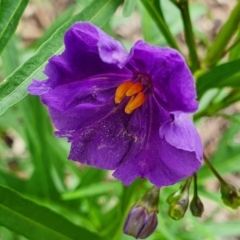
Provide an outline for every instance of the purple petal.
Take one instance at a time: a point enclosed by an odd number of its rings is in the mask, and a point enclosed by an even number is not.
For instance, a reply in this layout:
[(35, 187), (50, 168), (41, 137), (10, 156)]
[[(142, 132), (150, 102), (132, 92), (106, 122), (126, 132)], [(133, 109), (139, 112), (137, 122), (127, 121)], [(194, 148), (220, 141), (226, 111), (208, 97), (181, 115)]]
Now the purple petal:
[[(49, 109), (54, 126), (58, 129), (60, 136), (68, 136), (74, 132), (80, 130), (84, 123), (89, 122), (90, 119), (95, 121), (99, 120), (92, 117), (102, 108), (106, 108), (105, 111), (111, 111), (115, 105), (113, 98), (117, 86), (129, 77), (127, 76), (115, 76), (108, 76), (89, 79), (58, 86), (51, 90), (46, 94), (42, 95), (42, 99), (43, 103), (47, 105)], [(108, 105), (110, 101), (110, 109)]]
[[(174, 146), (168, 143), (164, 138), (160, 138), (159, 129), (164, 118), (166, 122), (170, 122), (164, 114), (164, 110), (160, 108), (157, 101), (153, 101), (148, 104), (150, 113), (146, 114), (146, 137), (140, 152), (133, 157), (127, 158), (116, 170), (113, 175), (122, 181), (125, 185), (129, 185), (137, 177), (147, 178), (154, 184), (160, 187), (163, 186), (171, 185), (183, 179), (197, 171), (201, 164), (201, 159), (199, 159), (200, 151), (198, 148), (190, 151), (177, 148), (179, 145)], [(142, 119), (145, 115), (141, 115)], [(183, 135), (180, 137), (188, 137)], [(182, 134), (186, 134), (184, 131)]]
[(198, 133), (195, 128), (192, 121), (190, 119), (186, 114), (175, 112), (176, 113), (171, 113), (172, 119), (171, 121), (167, 122), (164, 123), (160, 128), (160, 137), (165, 139), (168, 143), (177, 148), (191, 152), (195, 152), (196, 153), (196, 157), (200, 160), (202, 159), (203, 149), (202, 143)]
[(130, 69), (137, 69), (143, 73), (151, 76), (154, 89), (158, 91), (162, 98), (167, 100), (167, 106), (169, 111), (174, 111), (193, 112), (197, 110), (198, 106), (196, 99), (196, 93), (194, 84), (194, 80), (190, 71), (187, 66), (183, 57), (176, 50), (168, 48), (162, 48), (150, 45), (142, 41), (138, 41), (133, 47), (130, 54), (129, 54), (127, 66)]
[(48, 80), (43, 83), (39, 81), (39, 92), (35, 83), (29, 87), (30, 91), (37, 95), (41, 95), (47, 92), (40, 89), (42, 88), (49, 89), (61, 85), (63, 85), (89, 78), (94, 76), (111, 74), (126, 74), (131, 75), (128, 69), (121, 69), (116, 65), (121, 65), (120, 63), (125, 60), (127, 53), (122, 46), (122, 45), (93, 25), (85, 22), (78, 23), (75, 23), (66, 33), (64, 38), (65, 48), (64, 52), (60, 55), (56, 55), (50, 58), (44, 72), (48, 76)]
[(30, 94), (35, 95), (41, 95), (47, 93), (50, 89), (50, 88), (46, 83), (46, 81), (41, 81), (33, 80), (32, 84), (28, 86), (28, 88), (27, 89)]
[(152, 183), (158, 186), (166, 186), (174, 184), (180, 181), (196, 172), (201, 166), (201, 160), (199, 160), (194, 152), (190, 152), (175, 148), (175, 147), (169, 144), (164, 140), (162, 139), (159, 149), (161, 153), (161, 160), (160, 165), (154, 158), (151, 163), (152, 167), (146, 176)]
[(74, 136), (72, 140), (72, 144), (70, 153), (69, 158), (80, 162), (89, 165), (100, 168), (113, 170), (119, 165), (121, 161), (128, 152), (130, 147), (133, 143), (133, 139), (128, 135), (126, 131), (126, 127), (129, 121), (130, 116), (124, 113), (123, 109), (120, 105), (116, 107), (114, 104), (110, 104), (101, 109), (92, 116), (93, 121), (90, 120), (84, 124), (84, 126)]
[[(91, 121), (87, 121), (88, 123), (85, 128), (81, 128), (72, 142), (72, 146), (69, 158), (79, 161), (82, 163), (105, 169), (111, 169), (113, 170), (122, 165), (126, 161), (130, 161), (134, 159), (144, 147), (144, 141), (150, 134), (147, 123), (148, 115), (148, 104), (144, 105), (145, 107), (137, 109), (133, 114), (129, 115), (124, 112), (124, 108), (128, 100), (127, 98), (119, 105), (109, 102), (109, 104), (95, 114), (92, 118), (93, 123), (91, 126)], [(136, 170), (137, 175), (131, 175), (132, 179), (138, 178), (139, 174)], [(162, 113), (159, 113), (159, 121), (163, 121)], [(159, 128), (161, 122), (159, 122), (158, 127)]]
[[(113, 39), (91, 24), (82, 22), (84, 23), (76, 23), (66, 32), (64, 40), (65, 44), (65, 50), (63, 54), (59, 56), (55, 56), (51, 58), (45, 72), (48, 77), (57, 80), (62, 82), (60, 83), (67, 83), (84, 79), (97, 75), (101, 74), (114, 73), (123, 73), (125, 72), (117, 67), (116, 62), (116, 58), (123, 54), (123, 49), (118, 42)], [(105, 63), (102, 58), (103, 57), (108, 60)], [(112, 62), (111, 59), (111, 54), (112, 56)]]
[(130, 211), (130, 212), (125, 223), (123, 231), (126, 234), (133, 236), (133, 237), (138, 238), (138, 237), (142, 230), (144, 226), (145, 222), (148, 217), (148, 213), (146, 209), (142, 207), (136, 207), (134, 206)]
[(137, 238), (144, 239), (151, 235), (155, 230), (158, 224), (157, 216), (156, 212), (152, 212), (149, 214), (148, 215), (145, 220), (144, 227), (140, 230), (142, 231), (138, 234)]

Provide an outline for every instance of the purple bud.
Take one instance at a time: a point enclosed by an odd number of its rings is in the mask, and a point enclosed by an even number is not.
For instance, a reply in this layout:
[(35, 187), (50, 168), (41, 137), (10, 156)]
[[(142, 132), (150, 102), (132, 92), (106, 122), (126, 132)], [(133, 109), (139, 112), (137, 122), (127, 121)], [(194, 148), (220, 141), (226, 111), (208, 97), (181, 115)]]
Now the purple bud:
[(160, 189), (156, 187), (154, 187), (148, 191), (136, 204), (134, 204), (129, 213), (126, 220), (123, 231), (124, 233), (132, 236), (136, 238), (144, 239), (151, 235), (154, 231), (156, 228), (158, 223), (157, 218), (158, 209), (159, 193)]
[(124, 227), (123, 232), (136, 238), (144, 239), (151, 235), (153, 233), (156, 228), (158, 223), (157, 218), (157, 212), (155, 211), (149, 213), (147, 209), (143, 206), (136, 206), (134, 205), (129, 213), (126, 221)]

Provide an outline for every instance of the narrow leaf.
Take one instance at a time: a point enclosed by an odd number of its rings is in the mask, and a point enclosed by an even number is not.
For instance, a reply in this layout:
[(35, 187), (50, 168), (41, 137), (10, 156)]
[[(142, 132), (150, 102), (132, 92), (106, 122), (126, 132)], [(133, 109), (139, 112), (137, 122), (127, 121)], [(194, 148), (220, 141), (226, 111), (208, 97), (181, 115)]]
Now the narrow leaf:
[(110, 191), (114, 191), (114, 193), (117, 189), (119, 191), (121, 187), (122, 186), (118, 183), (120, 182), (110, 182), (108, 183), (103, 183), (93, 184), (75, 191), (66, 193), (63, 195), (63, 199), (66, 200), (68, 200), (80, 198), (94, 196), (106, 193)]
[(0, 185), (0, 225), (4, 226), (30, 239), (39, 240), (47, 239), (56, 240), (84, 239), (92, 239), (99, 240), (100, 238), (99, 236), (83, 228), (72, 223), (60, 215), (54, 212), (46, 207), (42, 206), (27, 198), (21, 195), (15, 191), (9, 188)]
[(17, 27), (19, 21), (29, 1), (30, 0), (16, 0), (12, 1), (8, 0), (1, 0), (0, 3), (0, 54), (4, 48), (12, 35), (15, 31)]
[(205, 91), (211, 88), (216, 87), (216, 88), (220, 86), (223, 81), (228, 78), (239, 72), (240, 72), (240, 60), (236, 60), (236, 61), (229, 62), (225, 64), (223, 64), (217, 67), (203, 75), (198, 78), (197, 85), (197, 91), (199, 99), (202, 95), (203, 95)]
[(74, 22), (79, 21), (87, 21), (91, 22), (100, 27), (104, 25), (115, 11), (122, 1), (123, 0), (98, 0), (100, 1), (95, 1), (89, 5), (81, 12), (72, 17), (72, 18), (59, 28), (55, 32), (45, 43), (41, 45), (36, 54), (34, 55), (17, 69), (0, 84), (0, 114), (4, 113), (8, 108), (23, 99), (27, 94), (26, 88), (37, 73), (43, 68), (47, 61), (49, 57), (62, 51), (63, 49), (62, 40), (65, 32)]

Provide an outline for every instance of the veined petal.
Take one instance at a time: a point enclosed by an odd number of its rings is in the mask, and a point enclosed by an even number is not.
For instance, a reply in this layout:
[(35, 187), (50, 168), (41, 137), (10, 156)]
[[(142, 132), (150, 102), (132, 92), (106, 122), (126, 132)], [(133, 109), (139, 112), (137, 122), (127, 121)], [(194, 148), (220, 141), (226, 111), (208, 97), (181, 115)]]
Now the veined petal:
[[(62, 136), (66, 135), (67, 136), (71, 133), (78, 131), (82, 127), (84, 123), (89, 122), (89, 119), (92, 119), (96, 112), (98, 112), (101, 108), (105, 108), (107, 111), (111, 111), (113, 107), (114, 102), (113, 97), (117, 86), (126, 80), (127, 76), (123, 75), (108, 75), (102, 77), (100, 76), (90, 79), (86, 79), (81, 81), (63, 85), (58, 86), (51, 90), (47, 93), (42, 96), (42, 102), (48, 106), (54, 126), (58, 129)], [(97, 122), (97, 117), (93, 119)]]
[(162, 138), (159, 147), (161, 161), (157, 162), (157, 158), (153, 158), (151, 164), (152, 168), (150, 170), (145, 176), (154, 184), (160, 187), (162, 186), (166, 186), (174, 184), (180, 181), (196, 172), (200, 168), (202, 164), (201, 160), (197, 158), (195, 152), (184, 151), (173, 146), (168, 143)]
[[(131, 72), (125, 68), (121, 70), (118, 66), (122, 62), (124, 62), (127, 55), (127, 53), (121, 44), (90, 23), (84, 22), (80, 22), (74, 24), (66, 33), (64, 38), (65, 48), (64, 52), (62, 54), (51, 57), (44, 71), (49, 80), (43, 81), (45, 82), (40, 81), (29, 86), (29, 91), (37, 95), (42, 95), (43, 93), (42, 88), (50, 90), (58, 86), (80, 81), (94, 76), (112, 73), (113, 74), (131, 74)], [(35, 87), (37, 83), (39, 90)]]
[(194, 80), (190, 71), (187, 66), (183, 57), (176, 50), (168, 48), (163, 48), (150, 45), (142, 41), (138, 41), (132, 48), (128, 58), (126, 66), (130, 69), (138, 69), (142, 72), (150, 76), (152, 81), (153, 88), (158, 90), (157, 91), (161, 94), (160, 98), (166, 99), (167, 106), (169, 111), (174, 111), (193, 112), (197, 110), (198, 106), (196, 99), (196, 93), (194, 84)]
[(173, 112), (175, 113), (171, 113), (172, 118), (171, 121), (165, 122), (165, 123), (161, 125), (159, 132), (161, 138), (165, 138), (165, 139), (168, 143), (176, 148), (195, 153), (197, 158), (202, 161), (203, 147), (199, 135), (188, 115), (183, 113), (177, 112)]
[[(146, 135), (144, 139), (144, 142), (138, 154), (131, 158), (127, 158), (116, 170), (113, 175), (122, 181), (125, 185), (129, 185), (132, 181), (138, 177), (147, 178), (154, 184), (160, 187), (163, 186), (171, 185), (183, 179), (197, 171), (201, 164), (200, 153), (200, 149), (179, 149), (177, 145), (172, 145), (166, 141), (164, 137), (160, 136), (159, 131), (159, 126), (166, 124), (162, 121), (170, 122), (171, 118), (166, 116), (168, 115), (156, 100), (153, 100), (148, 103), (149, 112), (145, 112), (146, 122)], [(141, 115), (142, 119), (145, 115)]]
[(126, 132), (126, 127), (129, 121), (130, 116), (124, 113), (123, 109), (120, 103), (117, 107), (113, 104), (109, 103), (109, 105), (101, 109), (92, 116), (92, 120), (90, 120), (77, 132), (73, 136), (71, 140), (72, 143), (69, 158), (80, 162), (84, 164), (90, 165), (96, 167), (105, 169), (114, 170), (121, 162), (121, 161), (128, 152), (131, 145), (134, 141), (132, 137)]

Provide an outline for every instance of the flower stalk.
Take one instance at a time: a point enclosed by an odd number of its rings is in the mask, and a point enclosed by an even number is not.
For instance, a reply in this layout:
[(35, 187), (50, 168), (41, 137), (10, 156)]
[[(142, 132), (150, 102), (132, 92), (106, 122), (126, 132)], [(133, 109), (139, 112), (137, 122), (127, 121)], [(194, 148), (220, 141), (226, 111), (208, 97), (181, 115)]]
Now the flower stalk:
[(197, 184), (197, 177), (196, 172), (193, 176), (194, 184), (194, 195), (192, 200), (190, 204), (190, 208), (192, 215), (197, 217), (201, 217), (202, 214), (204, 210), (204, 208), (203, 204), (198, 195)]
[(214, 168), (205, 154), (204, 152), (204, 158), (205, 162), (213, 173), (216, 176), (220, 183), (220, 190), (222, 199), (224, 203), (224, 204), (234, 209), (238, 208), (240, 205), (240, 191), (233, 185), (225, 181)]
[(221, 184), (225, 184), (225, 181), (224, 180), (216, 170), (210, 162), (208, 158), (204, 152), (204, 160), (207, 165), (212, 172), (214, 174)]

